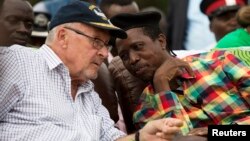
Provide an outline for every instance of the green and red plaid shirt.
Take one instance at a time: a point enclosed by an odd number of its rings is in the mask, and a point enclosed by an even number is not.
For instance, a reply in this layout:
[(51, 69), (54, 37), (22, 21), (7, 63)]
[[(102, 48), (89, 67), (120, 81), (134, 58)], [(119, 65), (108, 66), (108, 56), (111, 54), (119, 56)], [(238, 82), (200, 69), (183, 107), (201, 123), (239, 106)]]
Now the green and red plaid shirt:
[(155, 94), (152, 85), (147, 86), (144, 90), (141, 96), (133, 118), (136, 125), (142, 126), (150, 120), (168, 117), (175, 117), (183, 120), (184, 124), (182, 128), (182, 133), (184, 134), (188, 133), (191, 128), (202, 127), (213, 124), (250, 124), (250, 68), (231, 53), (227, 51), (218, 50), (212, 52), (189, 56), (183, 59), (188, 62), (194, 71), (196, 76), (191, 78), (186, 72), (179, 81), (181, 84), (182, 93), (178, 94), (172, 91), (165, 91)]

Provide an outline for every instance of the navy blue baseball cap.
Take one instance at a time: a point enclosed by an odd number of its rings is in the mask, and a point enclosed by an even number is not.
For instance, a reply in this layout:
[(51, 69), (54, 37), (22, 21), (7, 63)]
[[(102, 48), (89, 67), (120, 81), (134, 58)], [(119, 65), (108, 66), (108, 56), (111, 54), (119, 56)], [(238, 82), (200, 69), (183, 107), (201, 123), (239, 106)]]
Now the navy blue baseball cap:
[(49, 30), (50, 30), (57, 26), (65, 23), (78, 22), (84, 23), (95, 27), (101, 29), (109, 31), (110, 35), (113, 37), (124, 39), (128, 37), (127, 36), (126, 32), (118, 27), (114, 26), (106, 17), (102, 11), (97, 7), (96, 6), (86, 2), (80, 1), (75, 1), (73, 2), (68, 4), (60, 8), (52, 19), (49, 25)]

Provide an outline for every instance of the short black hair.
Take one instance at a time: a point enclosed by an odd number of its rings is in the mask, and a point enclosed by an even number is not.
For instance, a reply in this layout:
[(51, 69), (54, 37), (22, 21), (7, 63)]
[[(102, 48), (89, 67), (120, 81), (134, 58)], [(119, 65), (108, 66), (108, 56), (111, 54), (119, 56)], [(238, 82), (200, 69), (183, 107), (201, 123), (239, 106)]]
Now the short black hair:
[(101, 0), (100, 7), (100, 9), (103, 9), (107, 7), (110, 7), (110, 5), (115, 4), (119, 5), (124, 6), (128, 5), (134, 2), (134, 0)]
[[(146, 35), (152, 39), (153, 41), (156, 40), (159, 36), (159, 34), (163, 34), (165, 35), (161, 30), (159, 26), (155, 26), (151, 25), (153, 26), (150, 25), (146, 25), (143, 27), (142, 28), (144, 35)], [(166, 46), (167, 51), (171, 54), (169, 55), (175, 56), (176, 56), (176, 55), (171, 48), (167, 45)], [(167, 39), (166, 40), (167, 42)]]

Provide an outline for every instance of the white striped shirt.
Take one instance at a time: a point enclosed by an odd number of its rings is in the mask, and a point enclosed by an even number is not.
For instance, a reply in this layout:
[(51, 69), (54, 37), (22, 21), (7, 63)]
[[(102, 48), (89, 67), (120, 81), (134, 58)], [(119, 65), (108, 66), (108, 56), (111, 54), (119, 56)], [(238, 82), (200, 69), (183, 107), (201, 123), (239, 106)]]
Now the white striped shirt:
[(76, 99), (73, 101), (71, 94), (71, 81), (68, 70), (57, 55), (47, 46), (43, 45), (39, 50), (29, 49), (15, 44), (14, 46), (7, 48), (6, 47), (0, 48), (0, 140), (7, 141), (11, 140), (26, 141), (92, 141), (96, 140), (111, 141), (125, 135), (125, 134), (114, 127), (114, 123), (110, 118), (108, 111), (104, 108), (98, 95), (93, 89), (93, 83), (89, 81), (78, 88)]

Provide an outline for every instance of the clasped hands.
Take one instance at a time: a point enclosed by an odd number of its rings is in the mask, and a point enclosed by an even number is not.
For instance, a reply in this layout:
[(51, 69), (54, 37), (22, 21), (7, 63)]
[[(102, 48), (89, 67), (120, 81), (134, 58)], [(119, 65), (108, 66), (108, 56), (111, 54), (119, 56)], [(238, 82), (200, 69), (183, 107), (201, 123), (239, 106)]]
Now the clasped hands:
[(206, 141), (207, 131), (207, 127), (197, 128), (191, 130), (187, 136), (183, 136), (180, 132), (180, 129), (183, 124), (184, 123), (180, 120), (175, 118), (164, 118), (162, 119), (154, 120), (147, 123), (140, 131), (140, 141), (173, 141), (171, 140), (178, 141), (190, 141)]
[(140, 129), (140, 141), (171, 141), (179, 132), (180, 134), (180, 129), (183, 124), (184, 123), (180, 120), (175, 118), (164, 118), (162, 119), (154, 120), (147, 123), (144, 127), (145, 128)]

